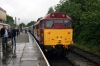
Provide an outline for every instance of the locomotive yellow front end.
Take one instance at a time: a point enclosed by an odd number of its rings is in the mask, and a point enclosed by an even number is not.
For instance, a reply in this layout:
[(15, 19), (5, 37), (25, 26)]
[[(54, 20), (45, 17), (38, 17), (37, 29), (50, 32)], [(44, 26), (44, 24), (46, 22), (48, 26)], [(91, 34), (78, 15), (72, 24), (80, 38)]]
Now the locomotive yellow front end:
[(59, 52), (65, 52), (63, 51), (67, 52), (68, 48), (68, 46), (72, 45), (73, 43), (72, 37), (73, 35), (73, 29), (69, 28), (71, 29), (45, 29), (44, 32), (44, 44), (46, 48), (45, 50), (48, 51), (52, 51), (56, 52), (60, 54)]
[(68, 48), (68, 44), (69, 45), (73, 44), (72, 38), (73, 34), (73, 29), (45, 29), (44, 32), (44, 45), (49, 45), (53, 47), (54, 49), (55, 47), (55, 45), (63, 45), (63, 47)]
[(63, 54), (65, 53), (66, 54), (68, 50), (68, 47), (73, 44), (73, 39), (72, 41), (73, 37), (72, 39), (73, 35), (72, 22), (71, 18), (66, 15), (67, 14), (59, 13), (51, 13), (50, 16), (50, 18), (44, 20), (44, 25), (45, 23), (44, 27), (45, 27), (43, 31), (43, 38), (44, 36), (43, 44), (46, 52), (49, 52), (50, 51), (54, 53)]

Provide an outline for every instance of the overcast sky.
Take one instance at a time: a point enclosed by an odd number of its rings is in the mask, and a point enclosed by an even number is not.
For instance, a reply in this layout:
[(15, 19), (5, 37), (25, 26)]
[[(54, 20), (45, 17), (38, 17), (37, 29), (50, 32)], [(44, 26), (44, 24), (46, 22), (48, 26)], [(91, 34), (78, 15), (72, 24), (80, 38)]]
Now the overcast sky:
[[(8, 15), (12, 16), (14, 18), (15, 17), (20, 18), (20, 23), (23, 22), (26, 24), (31, 21), (35, 21), (40, 17), (41, 17), (45, 16), (48, 11), (49, 7), (53, 6), (59, 3), (60, 0), (0, 0), (0, 7), (1, 7), (5, 10), (6, 10)], [(19, 22), (17, 19), (17, 24), (19, 24)]]

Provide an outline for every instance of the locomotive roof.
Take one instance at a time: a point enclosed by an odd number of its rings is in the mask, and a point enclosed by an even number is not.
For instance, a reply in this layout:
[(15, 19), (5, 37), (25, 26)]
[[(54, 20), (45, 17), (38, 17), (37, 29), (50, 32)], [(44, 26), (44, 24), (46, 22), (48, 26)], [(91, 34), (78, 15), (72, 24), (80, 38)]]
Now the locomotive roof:
[(58, 12), (54, 12), (49, 14), (48, 14), (44, 17), (41, 19), (36, 23), (33, 25), (37, 25), (41, 20), (46, 19), (70, 19), (71, 21), (71, 18), (67, 15), (64, 13)]
[(69, 16), (64, 13), (58, 12), (53, 12), (49, 14), (48, 14), (44, 17), (41, 19), (52, 19), (55, 18), (53, 19), (58, 18), (64, 18), (71, 19)]

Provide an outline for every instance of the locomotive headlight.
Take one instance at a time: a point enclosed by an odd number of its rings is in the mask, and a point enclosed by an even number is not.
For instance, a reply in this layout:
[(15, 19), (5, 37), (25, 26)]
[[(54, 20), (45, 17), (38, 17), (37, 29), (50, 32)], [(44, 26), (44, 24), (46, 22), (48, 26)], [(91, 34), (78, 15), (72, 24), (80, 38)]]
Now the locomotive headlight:
[(47, 33), (50, 34), (50, 32)]
[(67, 33), (70, 34), (70, 32)]
[(45, 49), (46, 52), (49, 52), (47, 51), (49, 50)]
[(64, 13), (62, 16), (65, 17)]
[(52, 46), (54, 50), (55, 48), (54, 44), (53, 46)]
[(52, 17), (54, 17), (54, 14), (52, 14)]
[(73, 41), (70, 41), (70, 44), (73, 45)]

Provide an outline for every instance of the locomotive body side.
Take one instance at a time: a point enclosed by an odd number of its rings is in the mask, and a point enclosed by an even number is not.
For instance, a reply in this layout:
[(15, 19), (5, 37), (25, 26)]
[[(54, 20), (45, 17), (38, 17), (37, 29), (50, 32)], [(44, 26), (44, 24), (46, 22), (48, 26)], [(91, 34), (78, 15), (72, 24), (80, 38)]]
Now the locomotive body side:
[(33, 30), (35, 38), (39, 41), (39, 43), (43, 44), (43, 37), (45, 36), (42, 36), (44, 28), (42, 28), (38, 27), (40, 26), (40, 21), (36, 23), (36, 25), (35, 23), (33, 27), (34, 29)]

